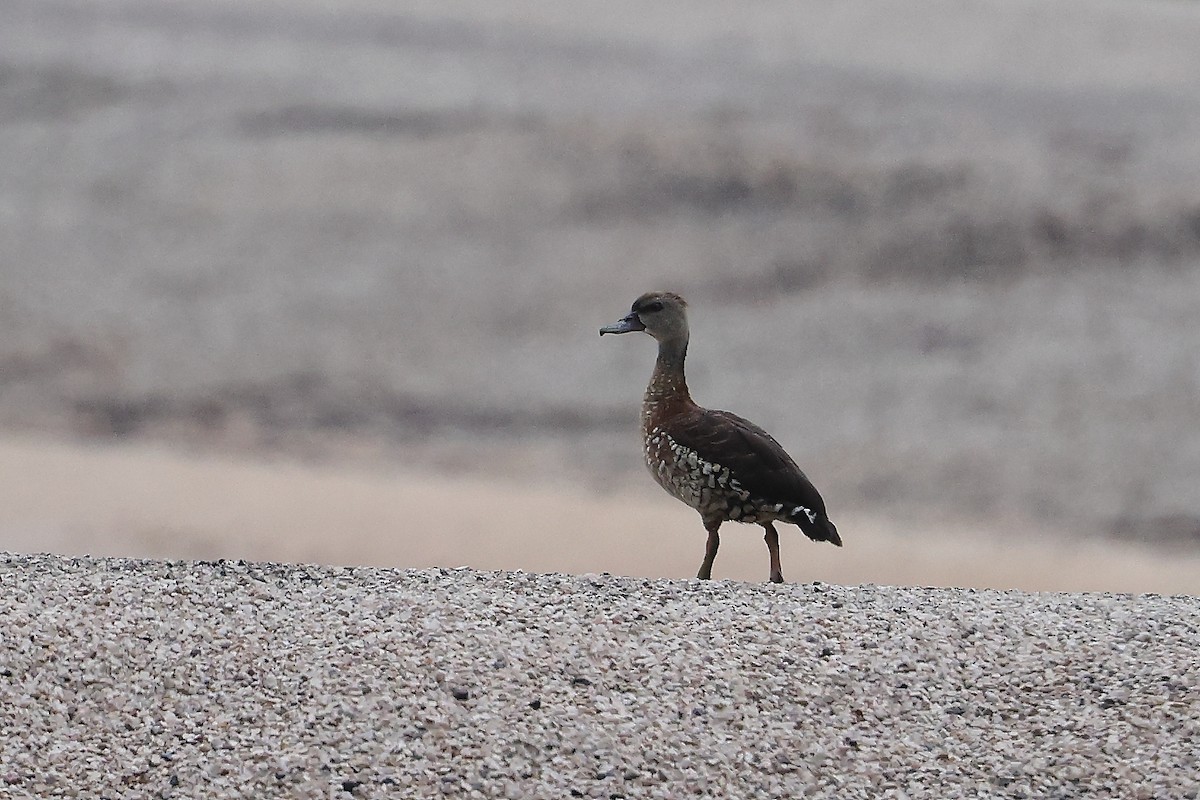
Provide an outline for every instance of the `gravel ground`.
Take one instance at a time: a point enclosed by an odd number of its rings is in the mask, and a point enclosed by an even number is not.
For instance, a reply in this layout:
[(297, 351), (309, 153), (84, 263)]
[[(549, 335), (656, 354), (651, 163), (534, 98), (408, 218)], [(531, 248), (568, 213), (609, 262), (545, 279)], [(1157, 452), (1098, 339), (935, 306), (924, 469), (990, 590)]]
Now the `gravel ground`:
[(771, 585), (441, 570), (338, 569), (239, 562), (167, 562), (7, 556), (0, 563), (3, 647), (0, 665), (0, 795), (7, 797), (787, 797), (1197, 797), (1200, 792), (1200, 681), (1194, 656), (1200, 598), (914, 589), (871, 586)]

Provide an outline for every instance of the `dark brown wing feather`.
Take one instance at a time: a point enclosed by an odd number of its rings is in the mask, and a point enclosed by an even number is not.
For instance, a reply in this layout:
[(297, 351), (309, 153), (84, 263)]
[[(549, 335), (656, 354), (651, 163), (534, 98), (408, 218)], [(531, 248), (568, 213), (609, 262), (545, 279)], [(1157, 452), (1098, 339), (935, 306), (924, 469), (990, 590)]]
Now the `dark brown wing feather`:
[(803, 505), (823, 515), (825, 511), (823, 499), (804, 473), (778, 442), (760, 427), (737, 415), (725, 411), (703, 410), (694, 415), (687, 429), (687, 439), (675, 438), (683, 445), (695, 449), (699, 455), (729, 467), (733, 475), (752, 495), (773, 501)]
[(670, 433), (679, 444), (692, 449), (702, 458), (729, 468), (733, 476), (752, 496), (774, 503), (806, 507), (817, 515), (815, 522), (802, 518), (796, 522), (812, 538), (841, 544), (835, 529), (829, 521), (823, 498), (804, 473), (776, 440), (760, 427), (733, 413), (700, 408), (671, 420)]

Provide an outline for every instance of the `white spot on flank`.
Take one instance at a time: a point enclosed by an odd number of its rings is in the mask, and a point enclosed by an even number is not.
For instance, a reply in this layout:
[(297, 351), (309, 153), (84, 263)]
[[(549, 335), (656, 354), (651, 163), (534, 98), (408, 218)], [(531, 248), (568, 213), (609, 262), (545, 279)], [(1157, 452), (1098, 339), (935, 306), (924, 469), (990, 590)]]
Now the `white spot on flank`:
[(793, 517), (801, 512), (805, 514), (811, 523), (815, 523), (816, 519), (816, 514), (811, 510), (802, 506), (798, 506), (793, 509), (792, 513)]

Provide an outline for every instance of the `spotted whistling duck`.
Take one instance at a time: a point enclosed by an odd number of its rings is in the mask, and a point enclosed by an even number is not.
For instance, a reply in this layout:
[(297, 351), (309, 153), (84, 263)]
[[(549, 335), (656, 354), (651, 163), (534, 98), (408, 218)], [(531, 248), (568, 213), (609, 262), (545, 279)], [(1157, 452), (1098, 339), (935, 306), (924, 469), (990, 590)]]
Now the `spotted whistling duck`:
[(765, 541), (770, 554), (770, 582), (783, 583), (776, 522), (796, 524), (809, 539), (842, 545), (837, 529), (828, 517), (822, 496), (779, 443), (760, 427), (730, 412), (702, 408), (692, 400), (686, 383), (684, 365), (689, 336), (685, 300), (671, 292), (653, 292), (639, 296), (624, 319), (600, 329), (600, 335), (644, 331), (658, 341), (658, 357), (642, 403), (641, 422), (645, 461), (654, 478), (667, 492), (698, 511), (708, 534), (706, 554), (696, 577), (709, 580), (719, 545), (719, 528), (724, 521), (760, 524), (765, 530)]

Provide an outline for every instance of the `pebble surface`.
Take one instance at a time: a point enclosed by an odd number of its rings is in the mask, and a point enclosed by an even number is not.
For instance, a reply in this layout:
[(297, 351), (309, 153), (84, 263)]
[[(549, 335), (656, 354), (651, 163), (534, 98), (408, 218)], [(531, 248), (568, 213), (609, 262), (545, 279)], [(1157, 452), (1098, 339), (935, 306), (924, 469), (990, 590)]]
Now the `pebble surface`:
[(908, 797), (1039, 797), (1195, 798), (1200, 795), (1200, 599), (1191, 597), (1057, 594), (809, 584), (773, 585), (444, 570), (351, 569), (238, 562), (172, 562), (0, 555), (0, 797), (230, 798)]

